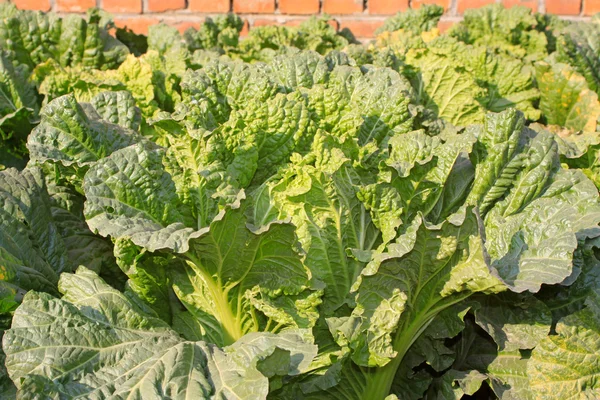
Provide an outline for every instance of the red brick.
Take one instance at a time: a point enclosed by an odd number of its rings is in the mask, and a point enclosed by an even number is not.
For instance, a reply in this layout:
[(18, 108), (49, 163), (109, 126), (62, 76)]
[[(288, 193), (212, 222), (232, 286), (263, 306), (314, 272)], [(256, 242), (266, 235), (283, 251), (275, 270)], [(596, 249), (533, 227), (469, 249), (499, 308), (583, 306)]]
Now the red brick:
[(56, 11), (63, 12), (84, 12), (91, 8), (96, 6), (96, 0), (56, 0)]
[[(281, 25), (291, 27), (295, 27), (300, 25), (308, 19), (306, 18), (287, 18), (279, 16), (280, 17), (275, 19), (271, 18), (258, 18), (253, 20), (252, 24), (252, 28), (271, 25)], [(327, 22), (337, 31), (339, 28), (339, 24), (335, 19), (331, 19)]]
[(338, 21), (334, 19), (330, 19), (329, 21), (328, 19), (328, 24), (334, 28), (337, 32), (340, 28), (340, 25)]
[(358, 38), (371, 38), (375, 36), (375, 30), (383, 25), (384, 21), (378, 20), (367, 20), (363, 19), (355, 20), (347, 20), (345, 19), (340, 21), (340, 29), (347, 28), (351, 30), (354, 35)]
[(396, 14), (397, 12), (404, 11), (408, 8), (408, 0), (369, 0), (367, 4), (368, 4), (368, 10), (369, 14), (376, 14), (387, 15)]
[(592, 15), (596, 13), (600, 12), (600, 0), (585, 0), (583, 4), (583, 11), (584, 15)]
[(162, 12), (166, 11), (184, 9), (186, 5), (184, 0), (147, 0), (147, 11), (154, 12)]
[(240, 32), (240, 36), (243, 37), (247, 36), (249, 29), (249, 24), (248, 20), (244, 20), (244, 23), (242, 28)]
[(183, 21), (175, 23), (170, 23), (168, 24), (178, 29), (179, 32), (183, 34), (187, 29), (191, 28), (195, 28), (196, 30), (200, 29), (200, 28), (202, 24), (200, 21)]
[(279, 16), (279, 18), (258, 18), (253, 20), (252, 24), (252, 28), (258, 27), (275, 25), (292, 26), (298, 26), (307, 19), (295, 18), (287, 19), (283, 17)]
[(102, 0), (102, 9), (109, 12), (114, 13), (142, 13), (142, 0)]
[(363, 0), (323, 0), (323, 12), (331, 14), (351, 14), (362, 13), (363, 9)]
[(437, 26), (441, 34), (445, 32), (456, 23), (456, 21), (448, 20), (441, 20), (438, 22), (438, 26)]
[[(519, 5), (520, 6), (524, 6), (530, 8), (533, 12), (537, 12), (538, 8), (538, 0), (503, 0), (503, 5), (508, 8), (511, 7)], [(552, 1), (554, 0), (550, 0), (548, 1)]]
[(210, 13), (225, 13), (230, 11), (230, 0), (188, 0), (188, 8), (190, 11)]
[(412, 0), (411, 4), (411, 8), (416, 9), (420, 8), (421, 5), (426, 4), (435, 4), (439, 5), (443, 7), (445, 11), (449, 9), (451, 1), (452, 0)]
[(237, 13), (273, 13), (275, 10), (275, 0), (233, 0), (233, 11)]
[(486, 5), (496, 3), (496, 1), (494, 0), (458, 0), (457, 9), (458, 13), (464, 13), (467, 9), (478, 8), (482, 7)]
[(581, 8), (581, 0), (548, 0), (546, 6), (546, 12), (558, 15), (579, 15)]
[(30, 10), (50, 11), (51, 7), (50, 0), (13, 0), (13, 2), (18, 9)]
[(286, 19), (283, 23), (284, 26), (293, 27), (294, 27), (301, 25), (304, 21), (307, 21), (304, 19)]
[(155, 18), (151, 18), (145, 17), (139, 16), (141, 17), (125, 18), (115, 18), (114, 20), (116, 27), (125, 27), (130, 29), (134, 32), (138, 34), (143, 34), (148, 35), (148, 27), (159, 23), (159, 19)]
[(282, 14), (315, 14), (319, 12), (319, 0), (279, 0), (279, 9)]
[[(283, 25), (288, 26), (298, 26), (300, 25), (308, 19), (304, 19), (292, 18), (290, 19), (286, 19), (283, 23)], [(336, 20), (332, 19), (330, 19), (326, 22), (331, 26), (337, 31), (339, 28), (339, 24)]]
[(257, 27), (263, 26), (274, 25), (278, 24), (277, 20), (271, 19), (254, 19), (252, 23), (252, 28)]

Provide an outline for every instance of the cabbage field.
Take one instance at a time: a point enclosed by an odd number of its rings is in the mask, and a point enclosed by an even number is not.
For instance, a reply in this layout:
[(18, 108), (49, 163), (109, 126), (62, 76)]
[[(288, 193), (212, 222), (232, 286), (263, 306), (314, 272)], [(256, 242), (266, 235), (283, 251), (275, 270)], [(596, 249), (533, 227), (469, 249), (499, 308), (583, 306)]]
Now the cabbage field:
[(92, 9), (86, 18), (22, 11), (4, 2), (0, 7), (0, 399), (308, 399), (356, 400), (547, 399), (600, 399), (600, 15), (586, 23), (565, 21), (521, 7), (506, 9), (497, 4), (469, 12), (443, 35), (436, 28), (443, 9), (429, 5), (389, 18), (372, 43), (359, 43), (348, 30), (338, 32), (323, 19), (311, 18), (298, 27), (269, 26), (254, 28), (241, 40), (242, 19), (234, 15), (220, 16), (182, 34), (165, 24), (152, 26), (147, 37), (116, 27), (108, 14)]

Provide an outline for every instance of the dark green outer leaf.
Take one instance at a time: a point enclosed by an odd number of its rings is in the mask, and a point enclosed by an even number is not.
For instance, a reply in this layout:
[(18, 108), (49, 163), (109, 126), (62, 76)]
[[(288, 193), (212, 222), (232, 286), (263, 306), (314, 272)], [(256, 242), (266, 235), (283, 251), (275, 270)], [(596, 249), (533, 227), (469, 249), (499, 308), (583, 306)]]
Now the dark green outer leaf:
[(12, 328), (4, 335), (3, 346), (7, 353), (7, 367), (12, 379), (17, 383), (21, 394), (35, 393), (43, 387), (44, 393), (53, 393), (68, 398), (105, 399), (184, 399), (189, 398), (264, 399), (268, 392), (268, 379), (256, 368), (259, 362), (269, 363), (269, 358), (280, 349), (290, 353), (287, 368), (282, 365), (278, 370), (283, 374), (295, 375), (304, 372), (316, 353), (316, 347), (304, 341), (299, 333), (287, 333), (279, 336), (270, 334), (251, 334), (229, 347), (220, 349), (205, 342), (186, 342), (148, 309), (141, 308), (123, 294), (107, 285), (91, 271), (81, 268), (74, 274), (64, 274), (61, 278), (60, 288), (64, 295), (63, 299), (56, 299), (46, 294), (30, 292), (15, 315)]
[(89, 165), (119, 149), (134, 143), (137, 139), (133, 133), (117, 125), (113, 125), (101, 120), (99, 115), (92, 109), (88, 107), (84, 108), (78, 103), (73, 95), (65, 95), (49, 103), (41, 112), (42, 121), (32, 132), (28, 139), (28, 147), (32, 162), (39, 163), (46, 161), (60, 162), (65, 165), (75, 164), (79, 166)]

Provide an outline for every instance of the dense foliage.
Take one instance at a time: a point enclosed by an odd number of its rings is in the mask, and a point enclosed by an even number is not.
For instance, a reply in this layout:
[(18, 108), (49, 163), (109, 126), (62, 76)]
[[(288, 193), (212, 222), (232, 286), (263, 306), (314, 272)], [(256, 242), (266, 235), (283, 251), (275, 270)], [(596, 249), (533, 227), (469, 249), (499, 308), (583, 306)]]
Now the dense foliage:
[(183, 34), (165, 24), (152, 27), (147, 38), (113, 26), (109, 16), (93, 10), (86, 19), (16, 10), (13, 5), (0, 4), (1, 135), (0, 156), (0, 397), (26, 399), (162, 399), (166, 398), (305, 399), (460, 399), (464, 397), (515, 399), (600, 397), (600, 238), (599, 165), (600, 23), (569, 23), (519, 7), (504, 9), (499, 4), (470, 12), (445, 35), (435, 28), (443, 10), (434, 5), (400, 14), (386, 22), (374, 43), (358, 44), (350, 32), (337, 32), (323, 19), (310, 19), (298, 27), (260, 27), (240, 41), (241, 20), (233, 15), (221, 16)]

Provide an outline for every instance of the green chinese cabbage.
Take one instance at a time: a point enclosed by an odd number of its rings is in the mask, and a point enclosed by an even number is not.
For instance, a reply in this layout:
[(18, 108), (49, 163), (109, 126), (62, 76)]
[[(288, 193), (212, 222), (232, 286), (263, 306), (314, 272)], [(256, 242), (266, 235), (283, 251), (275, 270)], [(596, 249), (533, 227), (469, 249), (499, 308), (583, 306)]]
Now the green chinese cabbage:
[(165, 24), (152, 27), (147, 39), (117, 30), (133, 54), (106, 32), (113, 27), (94, 11), (88, 20), (1, 8), (0, 90), (6, 95), (0, 128), (7, 150), (25, 162), (24, 136), (30, 160), (25, 170), (0, 170), (0, 330), (4, 346), (0, 356), (0, 398), (164, 398), (383, 399), (460, 398), (492, 391), (498, 399), (597, 396), (599, 223), (597, 118), (600, 114), (594, 78), (594, 27), (569, 25), (519, 7), (508, 10), (496, 5), (472, 12), (446, 36), (436, 30), (440, 7), (425, 7), (393, 17), (374, 45), (361, 46), (346, 32), (338, 32), (324, 19), (309, 19), (297, 28), (265, 27), (252, 29), (246, 40), (238, 41), (243, 21), (234, 15), (221, 16), (181, 35)]
[[(302, 177), (288, 187), (288, 199), (280, 209), (294, 221), (309, 257), (312, 252), (323, 260), (331, 260), (321, 248), (345, 247), (347, 259), (358, 264), (359, 275), (352, 263), (342, 264), (349, 276), (357, 276), (343, 307), (327, 290), (346, 281), (336, 277), (333, 282), (327, 280), (328, 262), (314, 263), (326, 284), (322, 310), (333, 300), (331, 307), (337, 307), (337, 316), (325, 318), (334, 339), (340, 347), (331, 368), (341, 368), (337, 375), (338, 384), (326, 390), (348, 398), (382, 398), (391, 392), (403, 399), (411, 381), (402, 381), (399, 376), (424, 361), (433, 363), (427, 344), (419, 344), (419, 340), (434, 340), (436, 333), (426, 334), (429, 325), (439, 323), (440, 315), (476, 293), (492, 294), (500, 292), (537, 293), (543, 285), (556, 285), (566, 281), (575, 272), (574, 257), (579, 240), (598, 235), (598, 191), (581, 173), (560, 169), (558, 147), (551, 134), (538, 134), (523, 127), (523, 116), (512, 109), (500, 114), (487, 116), (483, 126), (458, 135), (445, 134), (443, 138), (432, 138), (420, 132), (395, 136), (390, 142), (391, 152), (385, 164), (378, 163), (378, 185), (365, 185), (356, 199), (377, 199), (361, 206), (370, 209), (370, 219), (357, 209), (353, 213), (354, 229), (343, 224), (337, 235), (342, 245), (322, 234), (345, 222), (341, 217), (326, 219), (305, 206), (294, 212), (286, 203), (293, 199), (301, 204), (331, 204), (332, 210), (344, 210), (345, 204), (337, 205), (337, 191), (320, 189), (319, 181)], [(336, 182), (334, 159), (344, 160), (331, 155), (343, 150), (338, 145), (308, 158), (326, 174), (328, 185)], [(309, 398), (318, 398), (328, 372), (321, 368), (303, 380), (297, 389)], [(343, 172), (346, 187), (361, 186), (360, 175), (368, 182), (369, 176), (360, 172), (365, 162), (358, 156), (353, 157), (354, 172)], [(530, 348), (549, 331), (543, 329), (530, 340), (522, 336), (512, 345), (505, 345), (507, 351), (517, 348)], [(373, 225), (381, 227), (387, 240), (373, 240)], [(319, 201), (315, 195), (321, 191), (329, 194), (327, 201)], [(448, 362), (441, 359), (432, 366), (444, 370)], [(305, 175), (310, 169), (303, 165), (299, 171)], [(353, 230), (362, 240), (353, 240)], [(281, 195), (274, 193), (275, 205)], [(378, 196), (367, 197), (368, 190)], [(302, 238), (308, 231), (310, 241)], [(352, 192), (341, 198), (351, 199)], [(501, 326), (503, 322), (489, 322)]]
[(58, 299), (44, 293), (29, 292), (25, 297), (22, 306), (16, 311), (12, 328), (4, 335), (3, 346), (6, 352), (6, 365), (21, 394), (27, 397), (41, 391), (48, 397), (103, 399), (108, 397), (156, 399), (195, 396), (203, 398), (265, 398), (268, 392), (270, 377), (300, 374), (306, 369), (316, 351), (316, 347), (304, 341), (299, 333), (289, 333), (281, 335), (263, 334), (248, 335), (233, 345), (223, 348), (205, 342), (184, 340), (153, 312), (127, 293), (122, 293), (106, 284), (93, 272), (82, 267), (74, 274), (63, 274), (58, 285), (63, 297)]
[(127, 47), (113, 37), (108, 32), (109, 25), (102, 20), (98, 10), (91, 10), (87, 20), (75, 15), (69, 15), (63, 18), (56, 15), (24, 10), (18, 10), (13, 4), (8, 3), (1, 5), (0, 12), (1, 17), (0, 26), (0, 47), (10, 53), (14, 63), (23, 64), (32, 69), (37, 65), (49, 59), (56, 60), (62, 67), (73, 66), (80, 66), (85, 68), (112, 69), (122, 63), (129, 52)]

